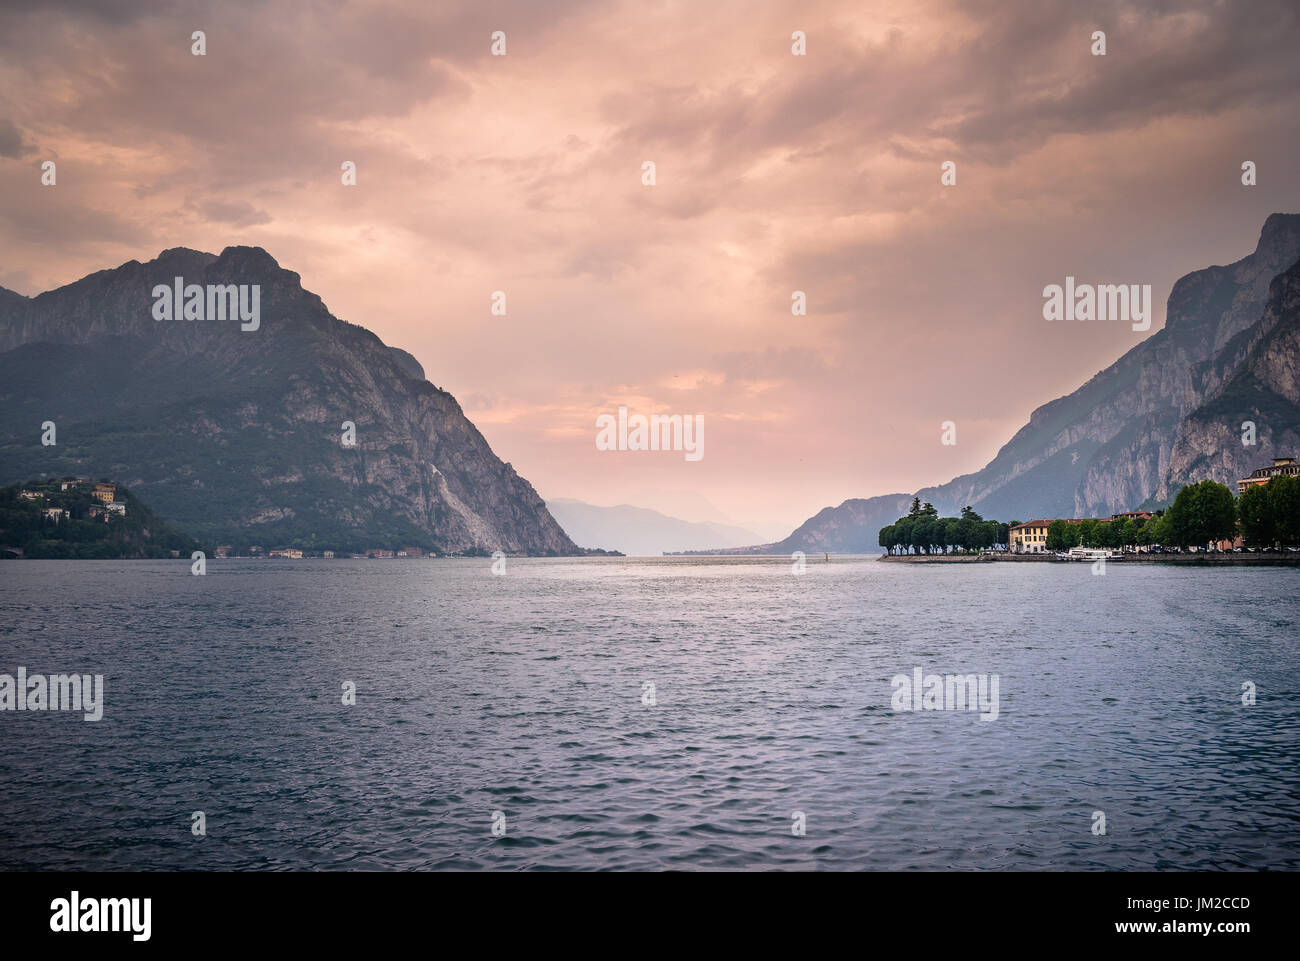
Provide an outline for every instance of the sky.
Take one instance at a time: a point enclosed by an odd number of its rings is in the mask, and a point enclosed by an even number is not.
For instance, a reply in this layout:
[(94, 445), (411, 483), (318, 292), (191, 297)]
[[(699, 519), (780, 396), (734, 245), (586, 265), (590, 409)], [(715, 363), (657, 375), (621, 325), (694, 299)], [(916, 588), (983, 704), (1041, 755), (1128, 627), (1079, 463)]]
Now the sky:
[[(30, 295), (171, 247), (263, 246), (341, 317), (416, 355), (432, 382), (452, 393), (498, 454), (546, 496), (657, 508), (693, 520), (728, 520), (774, 538), (843, 499), (915, 490), (982, 467), (1041, 404), (1073, 390), (1164, 324), (1164, 304), (1178, 276), (1249, 254), (1269, 212), (1300, 212), (1295, 173), (1300, 144), (1300, 10), (1293, 2), (1091, 3), (1028, 0), (992, 3), (654, 2), (80, 2), (47, 0), (0, 16), (0, 285)], [(1136, 333), (1127, 321), (1045, 321), (1043, 289), (1072, 275), (1079, 283), (1152, 285), (1152, 329)], [(597, 416), (640, 412), (703, 417), (705, 452), (597, 450)], [(40, 184), (44, 161), (56, 161), (57, 185)], [(793, 292), (805, 292), (807, 315), (792, 313)], [(1257, 184), (1242, 184), (1243, 162), (1255, 163)], [(356, 163), (356, 185), (343, 184), (343, 162)], [(505, 316), (492, 314), (494, 291), (505, 292)], [(505, 33), (505, 55), (492, 54), (494, 31)], [(193, 31), (204, 31), (205, 54), (194, 55)]]

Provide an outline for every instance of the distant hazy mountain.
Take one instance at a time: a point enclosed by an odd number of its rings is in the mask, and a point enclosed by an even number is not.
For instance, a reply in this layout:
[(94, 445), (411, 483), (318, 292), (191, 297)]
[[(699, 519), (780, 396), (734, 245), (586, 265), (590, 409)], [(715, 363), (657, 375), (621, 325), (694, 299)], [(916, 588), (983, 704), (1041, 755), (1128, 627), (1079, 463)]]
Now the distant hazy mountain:
[(739, 527), (705, 522), (689, 522), (648, 509), (628, 505), (598, 506), (571, 499), (556, 498), (545, 501), (547, 508), (572, 540), (580, 546), (617, 550), (629, 555), (660, 555), (666, 552), (728, 548), (755, 543), (761, 539), (756, 533)]
[[(1102, 516), (1168, 500), (1183, 484), (1208, 478), (1230, 485), (1276, 456), (1300, 456), (1300, 215), (1274, 214), (1267, 219), (1255, 252), (1232, 265), (1209, 267), (1180, 278), (1169, 296), (1166, 327), (1141, 343), (1074, 392), (1040, 407), (983, 470), (916, 492), (949, 516), (969, 504), (986, 517), (1004, 520), (1062, 516)], [(875, 551), (878, 528), (900, 516), (891, 509), (901, 494), (824, 509), (774, 549), (838, 549), (819, 545), (846, 544)], [(1251, 447), (1242, 444), (1242, 423), (1254, 422), (1258, 441)]]
[[(177, 247), (148, 263), (130, 262), (30, 299), (0, 289), (0, 483), (67, 474), (119, 477), (156, 510), (205, 544), (352, 548), (413, 546), (449, 553), (494, 551), (557, 556), (578, 552), (529, 483), (499, 460), (451, 395), (428, 382), (414, 357), (383, 344), (372, 332), (333, 317), (321, 301), (261, 248), (227, 247), (220, 256)], [(176, 276), (198, 285), (260, 285), (260, 328), (243, 331), (239, 320), (155, 320), (154, 285), (173, 285)], [(57, 444), (42, 446), (42, 423), (56, 423)], [(344, 422), (355, 424), (355, 447), (343, 446)]]

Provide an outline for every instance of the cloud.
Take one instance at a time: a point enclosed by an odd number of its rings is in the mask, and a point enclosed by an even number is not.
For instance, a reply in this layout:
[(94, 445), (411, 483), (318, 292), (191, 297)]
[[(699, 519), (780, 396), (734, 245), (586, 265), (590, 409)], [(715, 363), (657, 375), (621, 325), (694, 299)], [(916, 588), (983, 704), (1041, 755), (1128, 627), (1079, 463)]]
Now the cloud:
[(272, 219), (270, 215), (246, 202), (212, 200), (194, 203), (189, 206), (209, 222), (237, 227), (246, 227), (269, 223)]
[[(145, 3), (55, 1), (0, 10), (0, 175), (21, 188), (0, 192), (0, 237), (9, 277), (46, 287), (171, 246), (263, 245), (340, 315), (415, 353), (433, 381), (457, 394), (499, 452), (540, 488), (593, 501), (653, 486), (701, 490), (745, 520), (779, 515), (794, 524), (828, 502), (922, 486), (982, 466), (1033, 407), (1078, 385), (1133, 344), (1131, 330), (1041, 324), (1041, 287), (1070, 273), (1152, 284), (1159, 301), (1177, 275), (1248, 252), (1268, 212), (1300, 209), (1293, 159), (1300, 144), (1294, 3), (1263, 0), (1246, 16), (1229, 4), (1043, 0), (843, 4), (834, 0), (722, 0), (708, 4), (483, 2)], [(623, 399), (657, 409), (706, 414), (710, 455), (699, 465), (599, 457), (589, 436), (595, 415)], [(41, 189), (32, 154), (58, 158), (59, 186)], [(939, 448), (938, 421), (962, 418), (961, 448)], [(1241, 160), (1259, 163), (1260, 186), (1242, 190)], [(487, 312), (492, 290), (508, 291), (508, 316)], [(490, 33), (507, 32), (508, 56), (490, 56)], [(939, 185), (941, 161), (957, 163), (957, 187)], [(807, 32), (808, 56), (791, 56), (790, 32)], [(190, 55), (192, 30), (206, 30), (207, 56)], [(1107, 56), (1090, 55), (1093, 30), (1107, 31)], [(808, 316), (790, 314), (794, 289), (807, 292)], [(357, 186), (341, 185), (341, 161), (357, 163)], [(642, 161), (657, 163), (657, 185), (640, 184)]]
[(0, 157), (16, 159), (26, 156), (32, 149), (25, 142), (21, 132), (12, 122), (6, 119), (0, 118)]

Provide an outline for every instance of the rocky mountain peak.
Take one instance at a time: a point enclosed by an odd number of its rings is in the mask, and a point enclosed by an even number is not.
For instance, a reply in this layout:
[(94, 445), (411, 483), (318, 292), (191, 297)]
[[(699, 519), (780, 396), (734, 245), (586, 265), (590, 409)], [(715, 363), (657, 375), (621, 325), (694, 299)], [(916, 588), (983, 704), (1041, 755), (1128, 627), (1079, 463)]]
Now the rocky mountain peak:
[[(372, 332), (332, 316), (322, 301), (261, 247), (229, 246), (218, 255), (185, 248), (169, 248), (147, 263), (131, 261), (31, 299), (0, 297), (0, 481), (71, 474), (121, 477), (185, 530), (213, 542), (347, 549), (414, 546), (447, 553), (493, 552), (557, 555), (578, 553), (530, 484), (497, 457), (451, 395), (427, 382), (415, 357), (386, 345)], [(176, 276), (187, 285), (257, 285), (260, 289), (260, 324), (244, 327), (239, 316), (154, 317), (154, 287), (173, 289)], [(30, 428), (50, 418), (58, 423), (59, 445), (43, 448)]]

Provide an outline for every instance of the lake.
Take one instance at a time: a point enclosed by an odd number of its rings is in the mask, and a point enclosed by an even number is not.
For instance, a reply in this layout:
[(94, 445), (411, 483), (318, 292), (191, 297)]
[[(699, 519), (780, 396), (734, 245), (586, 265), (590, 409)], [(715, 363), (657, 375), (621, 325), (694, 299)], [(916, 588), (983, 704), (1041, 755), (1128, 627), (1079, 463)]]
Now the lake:
[[(890, 565), (868, 558), (811, 559), (800, 576), (787, 558), (650, 558), (509, 559), (503, 577), (491, 574), (491, 559), (337, 561), (209, 560), (206, 576), (191, 576), (189, 561), (25, 561), (0, 564), (0, 672), (103, 674), (103, 720), (88, 723), (78, 712), (0, 711), (0, 869), (350, 869), (1237, 870), (1300, 869), (1300, 572), (1293, 568), (1183, 568), (1113, 564), (1099, 577), (1085, 564)], [(895, 677), (909, 677), (926, 674), (997, 677), (997, 718), (969, 710), (895, 710)], [(344, 683), (355, 684), (355, 704), (344, 704)], [(207, 834), (191, 831), (200, 810)]]

